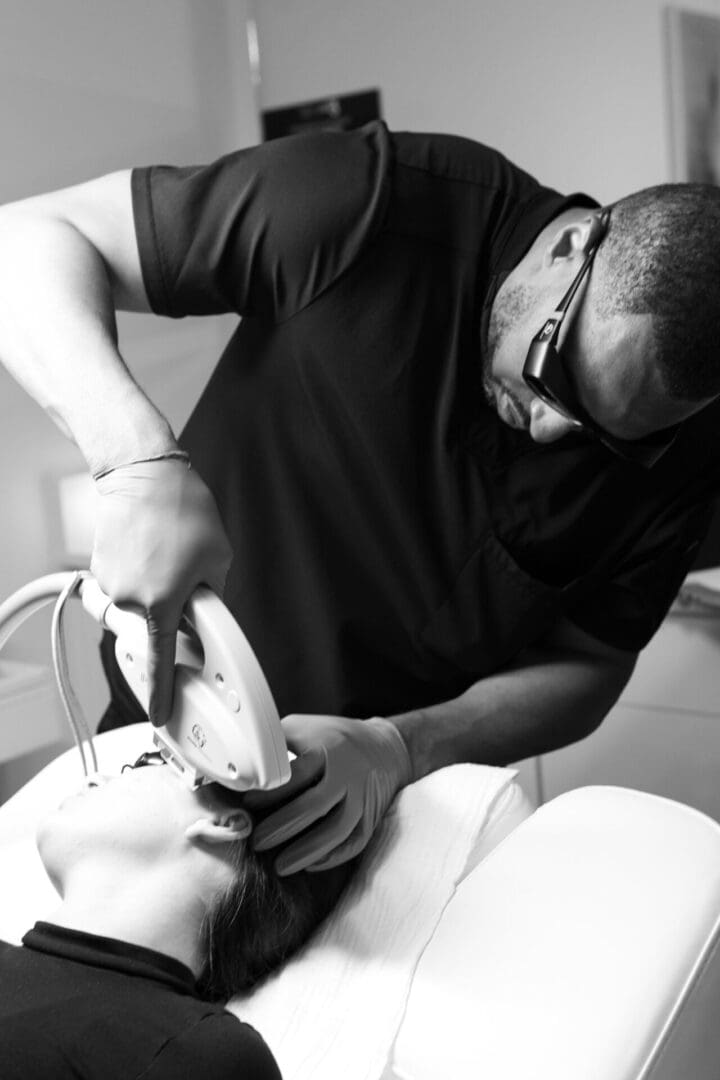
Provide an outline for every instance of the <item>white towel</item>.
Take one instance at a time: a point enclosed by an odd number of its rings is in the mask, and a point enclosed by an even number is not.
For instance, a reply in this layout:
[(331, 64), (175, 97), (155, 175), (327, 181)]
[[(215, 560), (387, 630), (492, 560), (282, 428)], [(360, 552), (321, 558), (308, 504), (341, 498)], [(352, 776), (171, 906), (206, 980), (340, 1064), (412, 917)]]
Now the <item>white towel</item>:
[(415, 968), (461, 878), (495, 803), (516, 776), (514, 770), (459, 764), (439, 771), (402, 790), (375, 836), (345, 896), (324, 927), (298, 955), (250, 996), (235, 997), (227, 1008), (259, 1030), (275, 1055), (285, 1080), (380, 1080), (401, 1023)]

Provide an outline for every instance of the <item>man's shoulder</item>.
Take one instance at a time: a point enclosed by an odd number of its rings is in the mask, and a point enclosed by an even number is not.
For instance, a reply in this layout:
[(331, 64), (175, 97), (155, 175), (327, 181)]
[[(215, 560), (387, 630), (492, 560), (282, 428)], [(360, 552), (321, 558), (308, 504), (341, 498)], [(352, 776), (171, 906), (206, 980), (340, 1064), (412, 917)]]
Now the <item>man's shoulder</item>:
[(474, 139), (461, 135), (446, 133), (425, 133), (401, 131), (390, 133), (397, 163), (421, 171), (438, 178), (489, 187), (503, 187), (510, 183), (537, 186), (537, 181), (511, 161), (502, 152)]

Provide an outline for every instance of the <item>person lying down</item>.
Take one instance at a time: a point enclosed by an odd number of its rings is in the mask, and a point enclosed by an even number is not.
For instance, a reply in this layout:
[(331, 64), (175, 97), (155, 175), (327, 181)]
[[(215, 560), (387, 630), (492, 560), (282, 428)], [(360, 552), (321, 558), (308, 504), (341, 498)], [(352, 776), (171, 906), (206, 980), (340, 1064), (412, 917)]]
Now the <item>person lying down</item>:
[(180, 1080), (202, 1076), (203, 1080), (278, 1080), (279, 1070), (261, 1035), (223, 1008), (223, 1001), (255, 984), (297, 949), (332, 909), (353, 870), (350, 864), (321, 872), (276, 876), (271, 863), (278, 852), (254, 853), (248, 840), (254, 824), (239, 795), (212, 783), (193, 792), (157, 753), (148, 753), (117, 777), (102, 778), (66, 799), (38, 828), (37, 845), (43, 863), (62, 900), (47, 922), (38, 922), (24, 937), (21, 947), (0, 942), (0, 1072), (4, 1080), (61, 1080), (66, 1077), (106, 1080)]

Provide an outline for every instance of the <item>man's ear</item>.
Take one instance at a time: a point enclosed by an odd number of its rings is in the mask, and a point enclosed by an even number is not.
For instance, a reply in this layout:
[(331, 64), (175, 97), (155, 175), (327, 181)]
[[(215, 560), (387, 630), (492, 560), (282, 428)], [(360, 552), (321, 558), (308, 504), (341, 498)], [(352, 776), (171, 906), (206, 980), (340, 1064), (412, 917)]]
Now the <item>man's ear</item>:
[(185, 831), (185, 836), (190, 839), (198, 838), (212, 844), (218, 844), (234, 842), (245, 839), (252, 833), (253, 823), (249, 814), (242, 810), (216, 814), (211, 817), (202, 817), (187, 827)]
[(546, 249), (544, 258), (545, 264), (549, 266), (556, 261), (564, 261), (580, 255), (585, 255), (591, 246), (596, 242), (600, 225), (600, 219), (599, 214), (593, 214), (584, 218), (569, 222), (562, 226), (554, 235)]

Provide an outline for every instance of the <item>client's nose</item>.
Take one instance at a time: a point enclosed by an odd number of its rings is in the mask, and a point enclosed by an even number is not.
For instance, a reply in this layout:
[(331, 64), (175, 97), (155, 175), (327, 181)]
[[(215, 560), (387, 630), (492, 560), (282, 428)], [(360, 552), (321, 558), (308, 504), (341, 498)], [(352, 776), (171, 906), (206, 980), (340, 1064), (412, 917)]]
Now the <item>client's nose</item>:
[(549, 443), (557, 440), (574, 431), (578, 431), (582, 426), (579, 422), (571, 420), (540, 399), (535, 397), (530, 407), (530, 419), (529, 432), (532, 439), (539, 443)]

